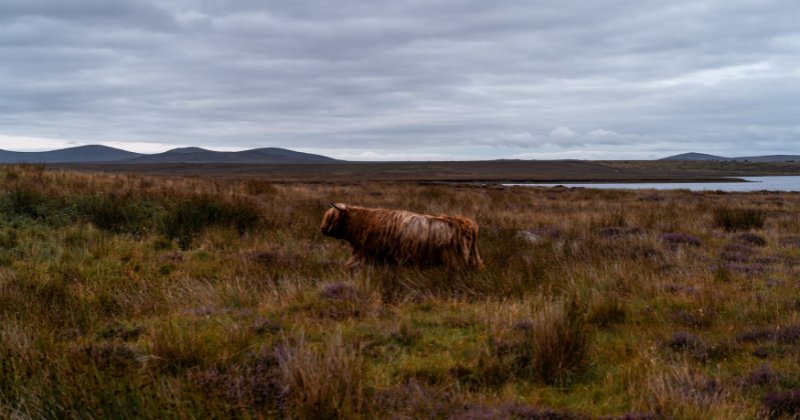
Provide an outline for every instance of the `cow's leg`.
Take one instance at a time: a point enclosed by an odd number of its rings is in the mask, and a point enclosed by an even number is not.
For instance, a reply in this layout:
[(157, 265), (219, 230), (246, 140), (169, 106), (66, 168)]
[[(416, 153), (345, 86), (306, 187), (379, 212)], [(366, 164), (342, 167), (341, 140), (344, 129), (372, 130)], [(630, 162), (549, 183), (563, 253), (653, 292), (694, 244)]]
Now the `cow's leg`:
[(346, 263), (346, 267), (351, 269), (355, 269), (359, 268), (364, 265), (365, 261), (365, 260), (364, 256), (363, 256), (358, 253), (355, 253)]

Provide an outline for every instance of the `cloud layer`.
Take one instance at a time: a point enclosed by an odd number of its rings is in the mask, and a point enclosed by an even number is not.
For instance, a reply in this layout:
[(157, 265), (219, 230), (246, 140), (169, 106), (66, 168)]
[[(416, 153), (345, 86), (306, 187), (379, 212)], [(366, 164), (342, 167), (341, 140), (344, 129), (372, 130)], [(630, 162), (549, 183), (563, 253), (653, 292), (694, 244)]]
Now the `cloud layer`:
[(169, 0), (150, 2), (143, 0), (7, 0), (0, 3), (0, 132), (0, 149), (24, 150), (26, 145), (5, 140), (24, 136), (58, 144), (107, 143), (157, 151), (174, 146), (192, 145), (222, 149), (274, 146), (357, 156), (369, 151), (375, 155), (496, 157), (529, 154), (629, 153), (633, 156), (654, 156), (689, 151), (725, 154), (800, 153), (800, 53), (800, 32), (796, 20), (800, 7), (796, 0), (729, 1), (581, 0), (504, 1), (450, 0), (403, 1)]

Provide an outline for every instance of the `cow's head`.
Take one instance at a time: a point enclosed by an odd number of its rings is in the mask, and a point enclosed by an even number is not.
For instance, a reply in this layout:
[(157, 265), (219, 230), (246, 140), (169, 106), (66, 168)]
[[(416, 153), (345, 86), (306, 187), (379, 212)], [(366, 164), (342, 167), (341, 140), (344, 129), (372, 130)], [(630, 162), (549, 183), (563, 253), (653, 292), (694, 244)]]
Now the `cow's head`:
[(343, 238), (345, 227), (345, 222), (347, 211), (347, 207), (343, 204), (339, 203), (335, 204), (333, 203), (328, 203), (329, 210), (325, 214), (319, 231), (324, 235), (333, 237), (339, 239)]

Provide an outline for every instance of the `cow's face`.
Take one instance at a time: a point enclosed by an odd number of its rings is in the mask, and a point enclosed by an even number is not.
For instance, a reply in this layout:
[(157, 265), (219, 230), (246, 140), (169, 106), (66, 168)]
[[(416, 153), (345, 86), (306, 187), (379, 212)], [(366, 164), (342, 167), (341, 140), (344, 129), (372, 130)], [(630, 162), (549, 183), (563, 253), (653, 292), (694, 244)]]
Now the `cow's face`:
[(329, 204), (330, 208), (325, 214), (319, 231), (324, 235), (333, 237), (339, 239), (341, 239), (344, 232), (344, 228), (347, 208), (344, 204)]

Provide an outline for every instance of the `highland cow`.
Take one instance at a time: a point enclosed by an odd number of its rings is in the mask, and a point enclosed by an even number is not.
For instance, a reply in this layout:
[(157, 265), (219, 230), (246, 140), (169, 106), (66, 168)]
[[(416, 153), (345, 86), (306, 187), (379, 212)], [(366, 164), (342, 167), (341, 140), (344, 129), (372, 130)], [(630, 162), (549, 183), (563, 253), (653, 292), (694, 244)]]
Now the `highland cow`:
[(481, 268), (483, 264), (477, 249), (478, 226), (474, 221), (461, 217), (451, 217), (444, 215), (437, 217), (418, 214), (406, 211), (396, 211), (384, 209), (373, 209), (329, 203), (330, 210), (325, 213), (320, 229), (323, 235), (348, 241), (352, 248), (352, 256), (345, 264), (350, 268), (360, 267), (368, 261), (372, 262), (394, 264), (403, 264), (407, 263), (424, 266), (444, 265), (451, 268), (474, 267)]

